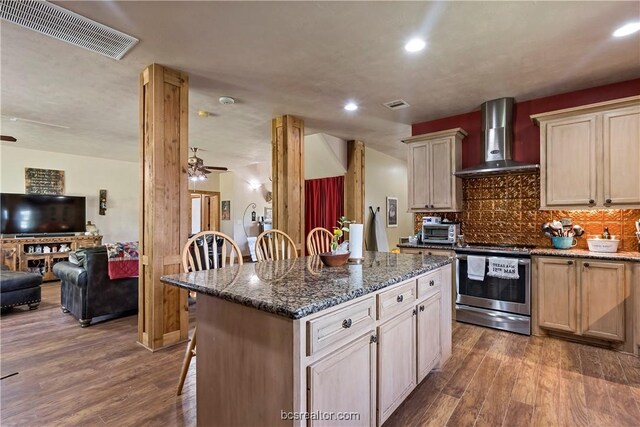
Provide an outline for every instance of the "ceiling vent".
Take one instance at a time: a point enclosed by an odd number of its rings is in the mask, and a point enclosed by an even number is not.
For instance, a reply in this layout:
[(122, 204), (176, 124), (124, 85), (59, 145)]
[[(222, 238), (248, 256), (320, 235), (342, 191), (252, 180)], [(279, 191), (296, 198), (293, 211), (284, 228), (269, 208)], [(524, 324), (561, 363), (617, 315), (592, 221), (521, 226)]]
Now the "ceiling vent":
[(398, 100), (394, 100), (389, 102), (384, 103), (383, 105), (391, 110), (397, 110), (409, 107), (410, 106), (406, 101), (399, 99)]
[(139, 40), (137, 39), (46, 1), (28, 0), (0, 0), (0, 18), (46, 35), (106, 56), (119, 61)]

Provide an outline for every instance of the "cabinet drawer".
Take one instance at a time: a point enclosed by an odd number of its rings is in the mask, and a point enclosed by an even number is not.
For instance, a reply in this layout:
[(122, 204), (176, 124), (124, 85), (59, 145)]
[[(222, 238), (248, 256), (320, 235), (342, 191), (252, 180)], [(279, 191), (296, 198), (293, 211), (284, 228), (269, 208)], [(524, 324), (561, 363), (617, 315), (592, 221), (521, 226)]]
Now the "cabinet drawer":
[(418, 281), (418, 298), (420, 299), (434, 294), (435, 293), (440, 291), (441, 287), (442, 277), (441, 270), (439, 269), (417, 279)]
[(400, 285), (397, 285), (393, 288), (387, 291), (378, 294), (378, 318), (381, 319), (389, 318), (409, 307), (413, 306), (416, 299), (416, 283), (415, 279)]
[(307, 355), (311, 355), (327, 347), (350, 337), (354, 337), (360, 332), (372, 329), (375, 325), (375, 306), (373, 297), (348, 306), (334, 312), (307, 322)]

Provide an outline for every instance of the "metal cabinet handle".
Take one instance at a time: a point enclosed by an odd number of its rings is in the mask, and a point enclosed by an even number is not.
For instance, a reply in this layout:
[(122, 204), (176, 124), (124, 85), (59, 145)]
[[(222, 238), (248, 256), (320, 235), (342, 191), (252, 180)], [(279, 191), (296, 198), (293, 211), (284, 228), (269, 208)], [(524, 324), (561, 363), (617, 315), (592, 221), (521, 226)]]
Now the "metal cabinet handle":
[(432, 254), (432, 252), (427, 252), (427, 255), (431, 256)]
[(585, 268), (586, 266), (587, 268), (591, 265), (589, 263), (585, 263), (583, 264)]
[(379, 338), (375, 335), (371, 335), (370, 339), (370, 343), (377, 343), (378, 339)]
[(423, 312), (425, 309), (424, 305), (422, 305), (419, 307), (419, 311)]
[(430, 280), (429, 282), (429, 286), (434, 286), (435, 284), (434, 280)]
[(351, 327), (352, 325), (352, 319), (348, 318), (350, 319), (347, 319), (343, 320), (342, 325), (342, 327), (346, 329)]
[(414, 316), (417, 315), (417, 310), (415, 309), (413, 309), (412, 313)]
[(573, 265), (574, 262), (570, 260), (570, 261), (567, 262), (568, 265)]
[(610, 204), (612, 203), (612, 199), (607, 199), (606, 198), (605, 203)]
[(403, 295), (398, 295), (397, 298), (397, 302), (402, 302), (404, 298), (403, 299)]
[(590, 199), (588, 203), (591, 204), (595, 204), (595, 200), (594, 199)]
[(426, 203), (425, 208), (429, 208), (429, 205), (427, 204)]

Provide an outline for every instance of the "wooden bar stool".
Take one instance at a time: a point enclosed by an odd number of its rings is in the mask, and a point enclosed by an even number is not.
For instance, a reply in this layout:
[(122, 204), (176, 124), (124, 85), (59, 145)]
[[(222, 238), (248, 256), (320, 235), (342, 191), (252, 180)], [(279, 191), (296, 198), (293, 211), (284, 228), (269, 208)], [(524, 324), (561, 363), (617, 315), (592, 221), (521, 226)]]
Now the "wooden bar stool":
[(332, 232), (322, 227), (317, 227), (310, 231), (307, 237), (306, 243), (307, 251), (308, 255), (314, 255), (331, 251), (331, 243), (333, 236)]
[[(228, 266), (233, 266), (236, 262), (239, 266), (243, 264), (243, 258), (239, 247), (230, 237), (223, 233), (214, 231), (203, 231), (191, 237), (184, 246), (182, 252), (182, 261), (184, 272), (190, 272), (221, 268)], [(192, 358), (196, 356), (196, 336), (197, 326), (196, 326), (185, 355), (177, 389), (177, 395), (181, 395), (184, 384), (190, 365)], [(218, 245), (218, 240), (222, 240), (222, 245)]]
[(272, 229), (264, 232), (259, 235), (256, 242), (256, 255), (258, 262), (269, 260), (275, 260), (294, 259), (299, 257), (293, 240), (285, 233), (278, 230)]

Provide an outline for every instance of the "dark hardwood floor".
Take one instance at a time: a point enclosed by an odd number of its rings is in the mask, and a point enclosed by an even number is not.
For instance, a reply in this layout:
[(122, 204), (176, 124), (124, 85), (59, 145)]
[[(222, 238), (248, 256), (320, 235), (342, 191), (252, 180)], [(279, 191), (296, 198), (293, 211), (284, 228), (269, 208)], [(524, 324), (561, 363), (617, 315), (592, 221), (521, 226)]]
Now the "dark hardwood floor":
[(2, 377), (18, 371), (18, 374), (2, 380), (0, 384), (0, 426), (49, 426), (53, 425), (86, 426), (112, 425), (117, 426), (195, 426), (195, 359), (191, 366), (182, 395), (176, 397), (175, 392), (186, 344), (153, 353), (137, 344), (137, 315), (94, 324), (87, 328), (81, 328), (73, 316), (60, 312), (60, 283), (42, 285), (42, 303), (36, 311), (18, 308), (0, 318), (0, 368)]
[[(43, 303), (36, 311), (18, 308), (0, 318), (0, 363), (2, 377), (18, 371), (0, 382), (0, 425), (5, 426), (39, 426), (62, 425), (85, 426), (195, 426), (195, 362), (191, 367), (182, 397), (175, 396), (175, 389), (186, 344), (152, 354), (136, 343), (137, 320), (135, 316), (95, 324), (83, 330), (71, 316), (59, 310), (59, 284), (44, 284)], [(386, 423), (384, 427), (407, 426), (640, 426), (640, 359), (602, 349), (552, 339), (528, 337), (462, 324), (454, 324), (453, 354), (442, 370), (431, 373)]]

